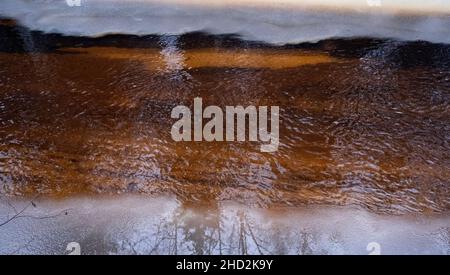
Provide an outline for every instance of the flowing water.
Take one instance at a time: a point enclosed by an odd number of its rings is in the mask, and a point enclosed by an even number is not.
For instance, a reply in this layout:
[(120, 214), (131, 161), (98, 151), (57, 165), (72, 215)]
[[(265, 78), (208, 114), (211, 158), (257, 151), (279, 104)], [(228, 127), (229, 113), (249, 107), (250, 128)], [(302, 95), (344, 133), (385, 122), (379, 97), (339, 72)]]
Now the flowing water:
[[(82, 238), (86, 243), (95, 240), (88, 253), (219, 253), (219, 241), (208, 251), (203, 238), (207, 230), (220, 235), (222, 222), (229, 239), (223, 243), (229, 253), (365, 253), (365, 243), (376, 237), (390, 244), (389, 253), (448, 253), (448, 238), (450, 199), (450, 45), (435, 40), (443, 34), (439, 29), (429, 41), (408, 41), (407, 36), (397, 39), (375, 38), (335, 39), (280, 45), (252, 41), (237, 35), (195, 32), (160, 35), (139, 35), (111, 34), (98, 37), (73, 36), (35, 31), (6, 18), (0, 25), (0, 196), (23, 205), (23, 198), (45, 197), (41, 204), (46, 214), (53, 215), (62, 209), (75, 207), (78, 196), (97, 197), (122, 194), (116, 201), (120, 209), (112, 210), (113, 200), (80, 203), (82, 210), (74, 210), (71, 227), (112, 227), (110, 233), (99, 229), (64, 235), (66, 218), (58, 217), (49, 228), (40, 221), (23, 219), (17, 224), (8, 224), (0, 253), (61, 253), (61, 242)], [(259, 142), (174, 142), (169, 134), (172, 126), (171, 109), (178, 105), (193, 106), (194, 97), (202, 97), (204, 105), (231, 106), (280, 106), (280, 144), (277, 152), (261, 153)], [(199, 247), (191, 248), (190, 241), (179, 246), (169, 242), (153, 251), (150, 244), (164, 238), (158, 228), (164, 227), (167, 233), (174, 222), (193, 224), (193, 216), (198, 218), (198, 226), (214, 224), (192, 237)], [(251, 246), (240, 247), (242, 236), (252, 237), (251, 226), (240, 233), (233, 233), (234, 227), (246, 226), (242, 219), (246, 215), (252, 217), (255, 230), (276, 236), (280, 231), (286, 239), (260, 246), (257, 239)], [(60, 240), (45, 237), (48, 247), (36, 241), (34, 250), (23, 244), (14, 245), (11, 241), (31, 234), (16, 232), (20, 223), (23, 228), (37, 228), (46, 234), (54, 230), (62, 235)], [(101, 223), (98, 218), (115, 214), (136, 217), (137, 234), (119, 232), (127, 221)], [(397, 214), (414, 215), (423, 224), (436, 215), (429, 227), (417, 226), (418, 222), (402, 218), (403, 229), (392, 220)], [(153, 215), (149, 209), (160, 204), (169, 210), (167, 216)], [(137, 241), (146, 232), (145, 226), (156, 235), (145, 245)], [(346, 220), (345, 224), (335, 228), (334, 211)], [(285, 245), (298, 237), (304, 241), (302, 247)], [(12, 205), (7, 202), (0, 213), (9, 217)], [(412, 231), (418, 239), (394, 238)], [(46, 20), (40, 18), (36, 26), (46, 31)], [(359, 217), (353, 231), (349, 229), (352, 216)], [(291, 219), (306, 219), (312, 223), (287, 223)], [(182, 228), (184, 240), (189, 239), (190, 228)], [(449, 26), (444, 15), (436, 26)], [(351, 240), (352, 232), (363, 234), (359, 240)], [(275, 225), (270, 230), (262, 220), (268, 220)], [(309, 211), (319, 206), (331, 209)], [(158, 202), (157, 197), (167, 197), (171, 199)], [(129, 194), (139, 195), (138, 199), (129, 199)], [(212, 221), (208, 220), (208, 211), (213, 211)], [(193, 205), (214, 205), (204, 209)], [(327, 225), (320, 223), (321, 218), (330, 221)], [(6, 14), (12, 4), (7, 1)], [(124, 204), (132, 209), (122, 210)], [(393, 234), (386, 239), (387, 230)]]
[[(450, 46), (420, 42), (398, 42), (387, 40), (330, 40), (314, 44), (278, 47), (238, 40), (232, 37), (202, 35), (129, 37), (115, 36), (93, 39), (44, 35), (3, 24), (2, 35), (12, 44), (4, 43), (0, 54), (1, 104), (1, 186), (4, 194), (18, 195), (41, 194), (63, 196), (81, 193), (109, 193), (136, 192), (148, 194), (174, 194), (182, 201), (211, 200), (237, 200), (250, 205), (299, 205), (310, 204), (355, 205), (379, 212), (405, 212), (444, 211), (449, 209), (450, 147)], [(170, 133), (171, 126), (176, 120), (170, 118), (172, 108), (179, 105), (193, 106), (193, 97), (202, 97), (205, 105), (280, 106), (280, 149), (273, 153), (261, 153), (257, 142), (173, 142)]]

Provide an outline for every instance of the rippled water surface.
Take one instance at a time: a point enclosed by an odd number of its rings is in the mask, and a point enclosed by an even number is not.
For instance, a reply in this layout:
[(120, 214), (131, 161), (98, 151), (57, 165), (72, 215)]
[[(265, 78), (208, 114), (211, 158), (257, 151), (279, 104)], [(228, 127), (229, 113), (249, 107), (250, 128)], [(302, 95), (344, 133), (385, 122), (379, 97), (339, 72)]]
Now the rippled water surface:
[[(282, 205), (296, 206), (309, 204), (352, 205), (378, 212), (393, 213), (450, 210), (450, 46), (423, 42), (405, 42), (364, 39), (323, 41), (318, 43), (278, 47), (244, 41), (232, 36), (210, 36), (203, 34), (190, 34), (179, 36), (108, 36), (100, 38), (65, 37), (58, 35), (45, 35), (22, 28), (9, 21), (3, 21), (0, 27), (0, 186), (2, 195), (23, 195), (40, 194), (62, 197), (78, 194), (116, 193), (171, 194), (183, 202), (235, 200), (250, 205), (268, 206)], [(175, 120), (169, 118), (172, 108), (181, 104), (191, 106), (196, 96), (202, 97), (204, 105), (258, 105), (280, 106), (280, 147), (276, 153), (262, 153), (257, 142), (173, 142), (169, 132)]]

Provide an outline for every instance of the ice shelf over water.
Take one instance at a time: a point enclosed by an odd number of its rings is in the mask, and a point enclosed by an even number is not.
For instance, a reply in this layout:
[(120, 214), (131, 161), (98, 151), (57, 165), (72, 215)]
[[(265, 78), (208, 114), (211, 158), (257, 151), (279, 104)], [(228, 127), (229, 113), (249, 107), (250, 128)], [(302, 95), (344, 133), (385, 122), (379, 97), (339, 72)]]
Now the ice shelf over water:
[(450, 43), (450, 0), (418, 1), (394, 0), (390, 1), (382, 0), (263, 0), (207, 0), (182, 1), (178, 0), (59, 0), (2, 0), (0, 4), (0, 16), (13, 18), (30, 28), (50, 32), (57, 32), (72, 35), (97, 36), (113, 33), (134, 34), (142, 35), (151, 34), (180, 34), (197, 31), (201, 31), (217, 34), (238, 34), (245, 39), (277, 44), (311, 42), (329, 38), (372, 37), (405, 40), (424, 40), (437, 43)]

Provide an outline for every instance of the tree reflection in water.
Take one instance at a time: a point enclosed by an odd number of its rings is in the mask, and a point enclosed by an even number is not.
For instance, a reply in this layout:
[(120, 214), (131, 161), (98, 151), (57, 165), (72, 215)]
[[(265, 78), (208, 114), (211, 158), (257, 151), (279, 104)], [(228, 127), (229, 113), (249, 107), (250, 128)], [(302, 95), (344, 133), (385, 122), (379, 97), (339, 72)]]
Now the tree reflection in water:
[[(67, 243), (76, 242), (80, 244), (82, 254), (255, 254), (367, 254), (366, 247), (369, 242), (379, 242), (383, 252), (387, 254), (421, 254), (425, 253), (448, 254), (450, 249), (450, 219), (447, 214), (425, 216), (409, 215), (398, 216), (374, 214), (366, 211), (348, 208), (292, 208), (272, 209), (250, 208), (241, 204), (218, 202), (203, 204), (184, 203), (174, 199), (160, 198), (150, 198), (143, 196), (102, 197), (61, 200), (37, 199), (33, 202), (35, 206), (26, 208), (20, 217), (0, 227), (0, 254), (10, 253), (27, 254), (66, 254)], [(10, 207), (0, 207), (0, 221), (8, 219), (15, 211)], [(15, 209), (23, 209), (30, 201), (10, 200)]]

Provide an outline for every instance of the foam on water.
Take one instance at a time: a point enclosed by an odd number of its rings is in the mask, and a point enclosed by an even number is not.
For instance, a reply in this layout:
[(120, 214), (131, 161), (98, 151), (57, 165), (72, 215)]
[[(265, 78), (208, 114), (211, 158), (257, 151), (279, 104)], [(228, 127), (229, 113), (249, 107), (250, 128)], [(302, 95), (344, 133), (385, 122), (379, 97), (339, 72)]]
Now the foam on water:
[(245, 39), (261, 41), (278, 44), (316, 41), (329, 38), (368, 37), (389, 38), (404, 40), (423, 40), (439, 43), (450, 43), (450, 0), (418, 1), (394, 0), (390, 1), (376, 0), (301, 0), (246, 0), (242, 1), (206, 0), (183, 1), (179, 0), (81, 0), (81, 6), (69, 6), (65, 0), (2, 0), (0, 7), (0, 15), (17, 19), (21, 23), (31, 28), (49, 32), (57, 32), (73, 35), (98, 36), (110, 33), (143, 34), (180, 34), (188, 32), (203, 31), (215, 34), (233, 33), (241, 35)]

